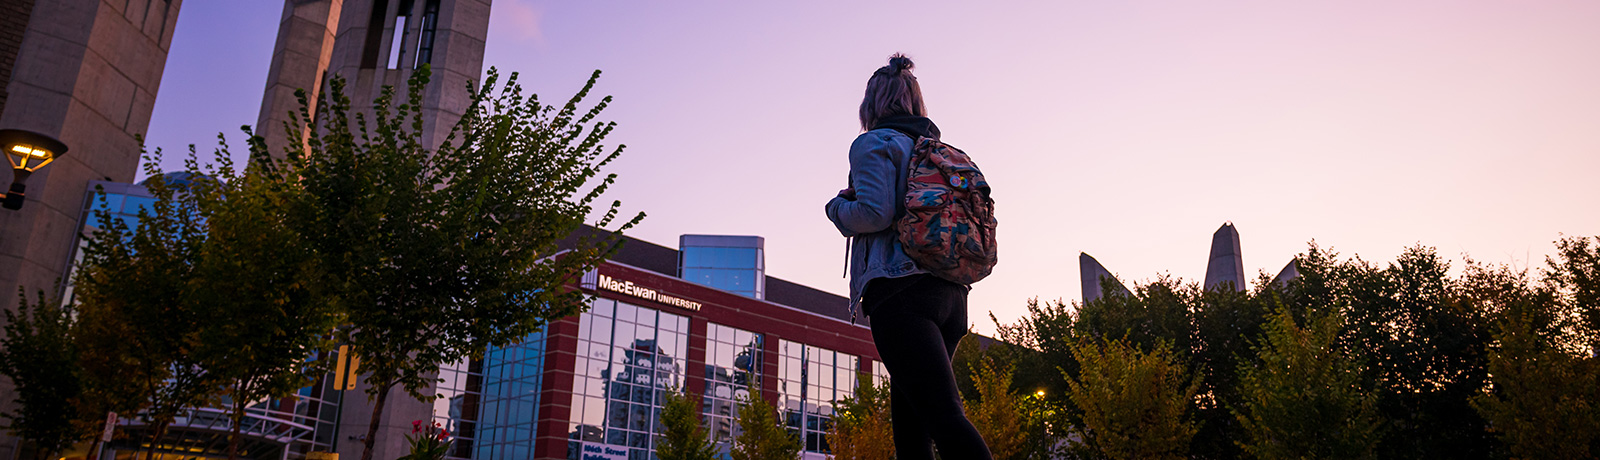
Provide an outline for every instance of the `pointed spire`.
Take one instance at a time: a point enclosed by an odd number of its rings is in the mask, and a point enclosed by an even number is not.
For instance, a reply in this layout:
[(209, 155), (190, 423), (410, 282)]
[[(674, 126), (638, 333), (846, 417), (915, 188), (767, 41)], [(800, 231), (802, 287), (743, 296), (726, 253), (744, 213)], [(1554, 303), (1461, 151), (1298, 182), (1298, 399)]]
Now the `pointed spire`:
[(1291, 259), (1270, 282), (1277, 287), (1286, 287), (1288, 282), (1300, 276), (1300, 273), (1297, 262), (1298, 259)]
[(1084, 303), (1086, 303), (1102, 296), (1102, 280), (1106, 280), (1113, 285), (1112, 289), (1125, 295), (1131, 295), (1130, 291), (1110, 272), (1094, 258), (1086, 253), (1080, 253), (1080, 275)]
[(1240, 291), (1245, 290), (1245, 278), (1242, 259), (1240, 241), (1238, 232), (1230, 221), (1225, 223), (1214, 233), (1204, 285), (1206, 290), (1219, 289), (1224, 282), (1231, 282), (1233, 289)]

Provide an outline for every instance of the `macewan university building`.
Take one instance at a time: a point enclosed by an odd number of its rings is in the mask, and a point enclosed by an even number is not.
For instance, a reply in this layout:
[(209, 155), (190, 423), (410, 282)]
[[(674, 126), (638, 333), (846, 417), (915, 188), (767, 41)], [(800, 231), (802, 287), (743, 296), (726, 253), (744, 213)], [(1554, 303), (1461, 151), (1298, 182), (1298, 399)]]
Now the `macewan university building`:
[[(448, 399), (435, 404), (434, 418), (462, 434), (454, 456), (481, 459), (649, 459), (664, 430), (659, 420), (663, 390), (681, 387), (702, 395), (709, 435), (726, 452), (736, 431), (735, 402), (759, 388), (760, 396), (775, 403), (789, 428), (803, 440), (805, 458), (824, 458), (828, 450), (825, 434), (833, 414), (833, 401), (853, 395), (859, 372), (885, 378), (864, 319), (851, 324), (846, 298), (765, 275), (763, 238), (751, 236), (683, 235), (676, 250), (629, 237), (614, 258), (584, 276), (576, 287), (591, 295), (591, 307), (583, 313), (555, 321), (517, 346), (488, 350), (483, 359), (442, 373), (441, 391)], [(448, 391), (451, 381), (463, 384), (453, 396)]]

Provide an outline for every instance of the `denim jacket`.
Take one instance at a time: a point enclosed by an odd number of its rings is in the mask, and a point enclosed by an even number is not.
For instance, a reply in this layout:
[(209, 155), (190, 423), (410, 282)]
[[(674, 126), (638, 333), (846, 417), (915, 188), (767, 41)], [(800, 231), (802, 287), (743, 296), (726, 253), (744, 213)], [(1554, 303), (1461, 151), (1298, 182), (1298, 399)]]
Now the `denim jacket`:
[(856, 200), (835, 197), (826, 204), (826, 214), (844, 237), (854, 237), (848, 248), (852, 321), (860, 304), (864, 288), (870, 280), (878, 278), (895, 278), (928, 272), (919, 267), (903, 250), (894, 228), (895, 222), (905, 213), (903, 197), (906, 193), (906, 170), (916, 140), (895, 129), (882, 128), (869, 131), (858, 136), (850, 147), (850, 184), (855, 190)]

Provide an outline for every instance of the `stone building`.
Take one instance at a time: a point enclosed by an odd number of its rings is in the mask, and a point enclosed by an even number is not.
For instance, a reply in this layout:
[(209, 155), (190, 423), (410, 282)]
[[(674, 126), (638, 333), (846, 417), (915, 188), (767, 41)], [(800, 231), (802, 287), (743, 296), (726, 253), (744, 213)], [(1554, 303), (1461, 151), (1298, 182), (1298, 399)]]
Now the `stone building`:
[[(139, 138), (146, 133), (183, 0), (7, 0), (0, 11), (0, 129), (25, 129), (57, 138), (69, 147), (68, 153), (29, 178), (26, 202), (21, 210), (0, 210), (0, 285), (60, 293), (85, 224), (86, 195), (98, 184), (136, 202), (143, 189), (133, 184), (141, 160)], [(256, 127), (278, 153), (294, 138), (282, 127), (288, 113), (299, 108), (294, 92), (304, 88), (315, 101), (329, 76), (338, 75), (348, 81), (346, 94), (356, 101), (371, 101), (385, 84), (402, 88), (415, 70), (429, 64), (433, 73), (423, 104), (423, 143), (436, 146), (468, 106), (467, 85), (481, 76), (484, 44), (492, 0), (286, 0)], [(283, 420), (262, 419), (265, 424), (309, 424), (309, 431), (320, 433), (279, 449), (286, 457), (294, 450), (327, 450), (335, 442), (340, 452), (360, 452), (358, 438), (333, 433), (364, 433), (367, 420), (330, 420), (326, 410), (301, 413), (308, 400), (337, 409), (338, 398), (307, 397), (284, 407)], [(431, 406), (391, 404), (376, 453), (377, 458), (397, 458), (412, 420), (429, 418)], [(208, 431), (222, 428), (196, 414), (184, 448), (205, 449)], [(0, 433), (0, 459), (18, 458), (17, 439)], [(16, 296), (2, 296), (4, 309), (16, 309)], [(11, 394), (10, 382), (0, 378), (0, 395)], [(338, 426), (331, 431), (316, 426), (324, 421)], [(367, 402), (359, 396), (350, 402), (357, 407)], [(341, 413), (360, 414), (367, 408), (359, 407)], [(10, 397), (2, 397), (0, 405), (12, 404)]]
[[(26, 201), (21, 210), (0, 210), (0, 284), (7, 293), (21, 285), (29, 291), (52, 289), (66, 273), (76, 237), (87, 184), (95, 179), (131, 183), (138, 168), (140, 149), (136, 137), (146, 133), (158, 91), (182, 0), (7, 0), (0, 8), (0, 117), (0, 128), (29, 130), (57, 138), (69, 146), (68, 154), (31, 176)], [(0, 460), (18, 455), (16, 438), (0, 433)], [(6, 309), (17, 308), (17, 296), (7, 294), (0, 303)], [(0, 379), (0, 396), (12, 393), (8, 379)], [(11, 410), (12, 397), (0, 398), (0, 410)]]

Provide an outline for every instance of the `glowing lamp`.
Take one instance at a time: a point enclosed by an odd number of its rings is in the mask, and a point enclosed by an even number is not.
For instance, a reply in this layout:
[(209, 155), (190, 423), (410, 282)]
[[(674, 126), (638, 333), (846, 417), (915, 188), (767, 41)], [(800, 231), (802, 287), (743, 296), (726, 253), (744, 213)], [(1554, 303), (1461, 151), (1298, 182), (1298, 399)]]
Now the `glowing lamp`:
[(3, 207), (15, 210), (22, 208), (25, 198), (25, 181), (34, 172), (66, 153), (68, 149), (66, 145), (53, 137), (25, 130), (11, 129), (2, 129), (0, 133), (0, 148), (4, 149), (5, 156), (13, 168), (14, 181), (4, 199)]

